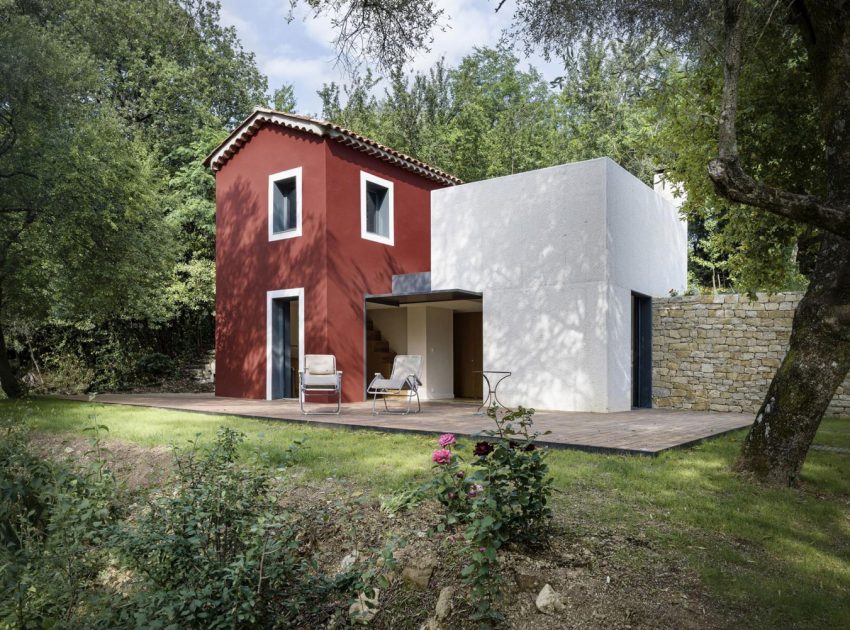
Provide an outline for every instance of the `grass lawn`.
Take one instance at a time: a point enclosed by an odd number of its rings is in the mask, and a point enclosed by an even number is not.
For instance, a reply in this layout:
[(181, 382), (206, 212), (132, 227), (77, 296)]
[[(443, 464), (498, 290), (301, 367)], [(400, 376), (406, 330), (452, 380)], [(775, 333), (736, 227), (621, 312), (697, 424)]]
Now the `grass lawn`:
[[(850, 454), (812, 450), (804, 470), (800, 489), (766, 489), (752, 484), (729, 470), (745, 432), (738, 432), (686, 450), (670, 452), (653, 459), (555, 451), (548, 458), (557, 490), (554, 507), (559, 519), (574, 531), (615, 532), (619, 535), (644, 537), (658, 548), (685, 563), (699, 575), (708, 589), (731, 608), (740, 622), (759, 627), (850, 627)], [(331, 477), (349, 480), (376, 496), (428, 479), (434, 439), (421, 436), (321, 428), (305, 425), (124, 406), (42, 400), (18, 403), (0, 402), (0, 415), (26, 419), (35, 431), (81, 434), (83, 428), (97, 424), (108, 425), (110, 437), (146, 446), (180, 444), (199, 435), (208, 440), (223, 423), (247, 434), (246, 451), (262, 449), (274, 463), (295, 439), (307, 440), (297, 456), (297, 464), (307, 477), (321, 479)], [(833, 419), (824, 421), (815, 443), (850, 449), (850, 421)], [(629, 561), (640, 563), (638, 555)]]

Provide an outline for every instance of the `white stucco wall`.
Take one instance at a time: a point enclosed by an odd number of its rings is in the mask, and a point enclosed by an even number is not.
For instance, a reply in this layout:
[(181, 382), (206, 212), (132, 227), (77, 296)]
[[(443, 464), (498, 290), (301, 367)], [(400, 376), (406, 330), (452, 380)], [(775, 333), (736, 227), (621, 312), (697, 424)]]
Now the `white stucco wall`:
[(667, 297), (670, 291), (685, 292), (687, 281), (687, 223), (679, 218), (677, 204), (670, 198), (658, 193), (611, 160), (605, 159), (606, 168), (607, 246), (609, 258), (609, 280), (611, 284), (654, 297)]
[(484, 369), (511, 370), (514, 374), (500, 386), (500, 397), (505, 404), (578, 411), (612, 411), (630, 408), (631, 290), (661, 296), (685, 280), (685, 233), (675, 219), (673, 206), (607, 158), (586, 161), (432, 191), (432, 289), (464, 289), (483, 293)]
[(671, 290), (683, 293), (687, 284), (687, 224), (679, 216), (679, 203), (669, 194), (657, 192), (611, 160), (606, 160), (606, 205), (608, 268), (609, 273), (608, 282), (607, 405), (610, 410), (628, 410), (632, 404), (631, 346), (632, 324), (632, 291), (654, 297), (667, 297)]

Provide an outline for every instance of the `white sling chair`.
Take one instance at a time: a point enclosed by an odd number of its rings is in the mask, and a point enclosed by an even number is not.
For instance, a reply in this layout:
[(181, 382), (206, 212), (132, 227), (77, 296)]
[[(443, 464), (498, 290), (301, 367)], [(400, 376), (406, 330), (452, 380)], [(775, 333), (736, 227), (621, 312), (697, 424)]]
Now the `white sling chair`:
[[(336, 360), (334, 355), (304, 355), (304, 369), (300, 373), (300, 402), (301, 412), (306, 415), (340, 414), (341, 390), (342, 372), (336, 370)], [(305, 402), (309, 395), (328, 397), (336, 396), (336, 410), (332, 412), (308, 412), (305, 408)]]
[[(376, 373), (366, 392), (373, 396), (373, 415), (380, 413), (399, 413), (405, 415), (411, 412), (412, 400), (414, 396), (417, 401), (417, 413), (422, 410), (417, 389), (421, 384), (420, 377), (422, 362), (422, 355), (397, 355), (394, 359), (392, 372), (389, 378), (384, 378), (382, 374)], [(408, 402), (406, 411), (391, 411), (387, 404), (387, 396), (406, 396)], [(379, 413), (376, 407), (376, 401), (379, 394), (383, 399), (385, 410)]]

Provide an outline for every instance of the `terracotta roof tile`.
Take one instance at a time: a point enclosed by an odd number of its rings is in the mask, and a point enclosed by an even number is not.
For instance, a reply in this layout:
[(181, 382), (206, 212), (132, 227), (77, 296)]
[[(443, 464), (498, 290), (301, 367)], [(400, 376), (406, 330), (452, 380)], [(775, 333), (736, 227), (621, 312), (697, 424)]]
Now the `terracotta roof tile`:
[(204, 161), (204, 165), (217, 171), (266, 124), (272, 124), (316, 134), (323, 137), (327, 137), (432, 180), (451, 185), (464, 183), (460, 179), (439, 169), (331, 122), (300, 115), (276, 111), (264, 108), (258, 108), (239, 125)]

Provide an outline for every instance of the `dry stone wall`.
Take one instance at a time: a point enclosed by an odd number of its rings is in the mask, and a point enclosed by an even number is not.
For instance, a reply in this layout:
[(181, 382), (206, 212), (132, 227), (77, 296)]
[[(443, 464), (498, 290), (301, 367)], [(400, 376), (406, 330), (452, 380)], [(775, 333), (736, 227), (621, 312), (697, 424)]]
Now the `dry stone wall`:
[[(653, 300), (653, 402), (655, 407), (703, 410), (756, 412), (762, 401), (774, 373), (786, 353), (794, 311), (802, 293), (782, 293), (773, 295), (759, 294), (754, 301), (745, 295), (731, 294), (670, 297)], [(839, 389), (828, 411), (832, 415), (850, 416), (850, 378)]]

